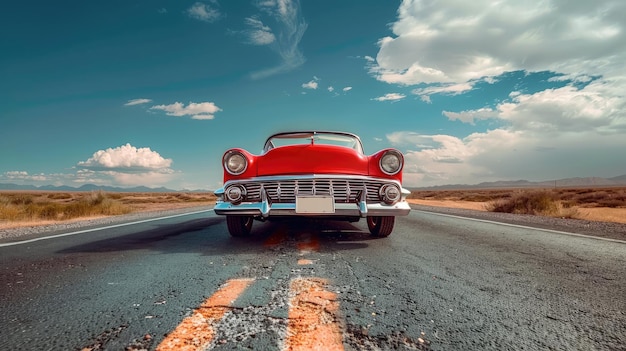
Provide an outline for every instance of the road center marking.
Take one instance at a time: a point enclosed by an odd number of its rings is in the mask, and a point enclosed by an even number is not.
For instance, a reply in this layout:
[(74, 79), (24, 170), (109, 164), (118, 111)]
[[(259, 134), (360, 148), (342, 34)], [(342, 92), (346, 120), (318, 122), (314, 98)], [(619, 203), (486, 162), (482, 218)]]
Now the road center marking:
[(282, 227), (272, 233), (264, 242), (264, 246), (267, 247), (273, 247), (278, 245), (286, 241), (287, 239), (287, 230), (283, 227)]
[(301, 256), (313, 252), (319, 252), (320, 247), (320, 243), (318, 235), (304, 234), (306, 235), (300, 235), (298, 239), (297, 248), (299, 251)]
[(284, 351), (315, 350), (344, 350), (342, 339), (342, 332), (339, 326), (338, 314), (339, 306), (336, 294), (325, 290), (326, 280), (318, 278), (297, 278), (292, 280), (290, 284), (289, 317), (286, 341)]
[(221, 320), (230, 309), (232, 304), (241, 294), (255, 279), (233, 279), (226, 282), (219, 290), (206, 300), (194, 311), (192, 315), (185, 318), (178, 327), (163, 340), (156, 349), (157, 351), (180, 350), (184, 351), (199, 350), (205, 350), (211, 343), (215, 335), (214, 325)]

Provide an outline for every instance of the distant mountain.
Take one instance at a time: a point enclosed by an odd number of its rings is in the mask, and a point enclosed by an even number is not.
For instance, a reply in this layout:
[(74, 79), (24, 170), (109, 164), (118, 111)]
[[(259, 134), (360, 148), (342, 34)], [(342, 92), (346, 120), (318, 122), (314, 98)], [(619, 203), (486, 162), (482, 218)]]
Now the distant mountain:
[(626, 175), (609, 178), (593, 177), (579, 178), (569, 178), (545, 181), (535, 182), (525, 180), (505, 181), (485, 182), (471, 185), (467, 184), (457, 184), (437, 186), (427, 187), (418, 187), (413, 189), (426, 190), (444, 190), (467, 189), (486, 189), (509, 188), (550, 188), (579, 187), (626, 186)]
[[(85, 192), (92, 191), (121, 192), (141, 192), (145, 193), (156, 192), (179, 192), (179, 191), (170, 189), (163, 187), (155, 188), (151, 188), (143, 186), (139, 186), (130, 188), (126, 188), (109, 186), (103, 186), (91, 184), (86, 184), (79, 187), (59, 186), (48, 185), (44, 186), (21, 185), (6, 183), (0, 183), (0, 190), (22, 190), (45, 191), (53, 191), (57, 192), (64, 191), (78, 191)], [(194, 191), (185, 190), (182, 192), (207, 192), (207, 190), (192, 190)]]
[[(412, 187), (412, 189), (421, 190), (443, 190), (466, 189), (486, 189), (509, 188), (534, 188), (595, 187), (626, 186), (626, 174), (620, 176), (609, 178), (593, 177), (579, 178), (569, 178), (536, 182), (524, 180), (484, 182), (477, 184), (456, 184), (426, 187)], [(209, 192), (209, 190), (174, 190), (163, 187), (153, 188), (142, 186), (127, 188), (86, 184), (79, 187), (61, 186), (48, 185), (44, 186), (20, 185), (8, 183), (0, 183), (0, 190), (66, 191), (96, 191), (100, 190), (108, 192), (142, 192), (146, 193), (157, 192)]]
[(620, 176), (611, 178), (608, 179), (610, 180), (618, 182), (626, 182), (626, 175), (624, 175)]

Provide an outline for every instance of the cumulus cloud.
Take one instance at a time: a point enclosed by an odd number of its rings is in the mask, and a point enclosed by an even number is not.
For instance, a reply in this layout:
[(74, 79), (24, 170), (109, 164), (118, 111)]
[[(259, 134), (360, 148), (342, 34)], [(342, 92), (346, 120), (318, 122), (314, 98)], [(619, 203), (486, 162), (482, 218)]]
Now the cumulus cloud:
[[(387, 135), (388, 141), (404, 150), (407, 156), (406, 179), (418, 185), (435, 185), (521, 178), (541, 180), (553, 177), (590, 176), (613, 176), (623, 174), (626, 157), (622, 151), (626, 146), (626, 99), (623, 88), (626, 83), (626, 20), (626, 3), (619, 0), (575, 3), (556, 1), (528, 2), (505, 0), (494, 6), (492, 1), (482, 0), (472, 2), (405, 0), (399, 7), (397, 20), (392, 26), (393, 35), (379, 40), (379, 50), (375, 61), (368, 61), (369, 72), (378, 80), (400, 86), (418, 85), (412, 92), (428, 103), (433, 95), (461, 95), (510, 78), (510, 72), (523, 72), (528, 76), (544, 74), (546, 81), (558, 84), (530, 89), (512, 88), (507, 99), (483, 102), (480, 108), (454, 110), (454, 101), (441, 114), (449, 120), (475, 125), (479, 121), (489, 120), (490, 130), (473, 132), (465, 136), (426, 134), (404, 131)], [(480, 93), (474, 93), (472, 102), (479, 102)]]
[(497, 113), (493, 109), (487, 108), (482, 108), (477, 110), (470, 110), (459, 112), (455, 112), (443, 111), (443, 115), (449, 118), (449, 120), (453, 121), (457, 120), (466, 123), (474, 124), (478, 120), (483, 120), (490, 119), (498, 117)]
[(170, 168), (173, 161), (163, 157), (157, 152), (147, 147), (139, 148), (135, 147), (130, 144), (126, 144), (121, 146), (104, 150), (96, 151), (90, 158), (85, 161), (78, 162), (77, 166), (79, 169), (75, 176), (75, 182), (80, 183), (113, 183), (121, 185), (157, 185), (162, 184), (172, 179), (176, 172)]
[(299, 48), (300, 42), (307, 28), (307, 24), (302, 16), (300, 6), (299, 0), (266, 0), (255, 2), (260, 13), (246, 19), (245, 24), (248, 28), (242, 32), (246, 37), (246, 42), (255, 45), (266, 45), (279, 55), (281, 61), (277, 66), (265, 69), (255, 72), (251, 75), (253, 79), (259, 79), (293, 70), (301, 65), (305, 62), (305, 58)]
[[(424, 101), (430, 103), (431, 101), (430, 96), (436, 94), (456, 95), (464, 93), (473, 89), (474, 82), (463, 82), (465, 83), (451, 84), (445, 84), (423, 88), (414, 89), (412, 93), (419, 96)], [(488, 81), (492, 82), (493, 78)]]
[(6, 181), (18, 181), (16, 182), (31, 181), (38, 182), (42, 181), (46, 181), (50, 178), (44, 174), (30, 174), (25, 171), (9, 171), (3, 173), (0, 178)]
[(496, 7), (491, 0), (482, 0), (464, 3), (453, 0), (446, 0), (434, 2), (419, 0), (404, 0), (398, 10), (398, 19), (392, 26), (394, 35), (379, 40), (380, 49), (371, 71), (377, 78), (385, 82), (409, 85), (424, 83), (461, 83), (480, 78), (497, 76), (505, 72), (517, 70), (536, 71), (550, 70), (556, 72), (576, 74), (586, 72), (595, 75), (612, 75), (619, 71), (623, 74), (624, 51), (623, 46), (625, 31), (623, 18), (626, 13), (626, 4), (620, 0), (581, 3), (574, 6), (567, 2), (547, 1), (540, 2), (500, 1)]
[(151, 99), (139, 98), (141, 99), (136, 99), (128, 100), (128, 102), (123, 105), (125, 106), (132, 106), (137, 105), (144, 104), (152, 102), (152, 100)]
[(19, 184), (46, 185), (63, 185), (80, 186), (86, 184), (121, 186), (162, 186), (178, 177), (181, 172), (171, 169), (172, 159), (166, 158), (147, 147), (139, 148), (135, 147), (130, 144), (126, 144), (121, 146), (97, 151), (85, 161), (79, 161), (70, 173), (31, 174), (26, 171), (8, 171), (0, 174), (0, 181), (4, 181)]
[(345, 86), (342, 90), (345, 92), (347, 92), (353, 89), (352, 87), (348, 86), (346, 88)]
[(318, 88), (318, 84), (319, 78), (315, 77), (311, 81), (302, 84), (302, 88), (315, 90)]
[(126, 144), (119, 147), (100, 150), (94, 153), (88, 160), (79, 162), (78, 166), (86, 169), (111, 170), (138, 171), (166, 169), (170, 167), (172, 160), (163, 158), (159, 153), (148, 148), (139, 148)]
[[(187, 15), (195, 19), (202, 21), (211, 23), (216, 21), (222, 16), (219, 10), (213, 6), (200, 2), (195, 2), (191, 7), (186, 10)], [(213, 5), (217, 5), (217, 1), (212, 1)]]
[(382, 96), (375, 98), (373, 98), (373, 100), (380, 101), (398, 101), (403, 99), (407, 96), (406, 95), (398, 93), (389, 93)]
[(223, 110), (212, 102), (207, 102), (195, 103), (191, 102), (186, 106), (180, 102), (176, 102), (168, 105), (160, 105), (152, 106), (149, 110), (160, 110), (165, 111), (167, 115), (179, 117), (186, 116), (191, 116), (192, 119), (203, 120), (209, 120), (214, 119), (216, 113)]

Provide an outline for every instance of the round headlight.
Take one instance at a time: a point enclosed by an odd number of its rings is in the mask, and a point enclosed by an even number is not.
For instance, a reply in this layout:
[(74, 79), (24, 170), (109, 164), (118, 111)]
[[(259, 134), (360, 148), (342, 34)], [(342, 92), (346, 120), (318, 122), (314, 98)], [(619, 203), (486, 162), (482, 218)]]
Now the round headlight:
[(228, 200), (234, 204), (237, 204), (241, 202), (244, 198), (246, 194), (245, 188), (242, 186), (238, 185), (234, 185), (227, 188), (225, 192), (226, 198)]
[(396, 150), (390, 150), (383, 155), (380, 160), (380, 167), (382, 171), (386, 174), (391, 175), (397, 174), (402, 168), (403, 158), (400, 152)]
[(237, 151), (229, 151), (224, 158), (224, 167), (230, 174), (235, 175), (239, 175), (245, 172), (248, 163), (246, 157), (241, 153)]
[(401, 192), (399, 188), (397, 186), (389, 184), (387, 184), (382, 187), (381, 187), (379, 195), (382, 200), (383, 201), (388, 204), (394, 204), (401, 199)]

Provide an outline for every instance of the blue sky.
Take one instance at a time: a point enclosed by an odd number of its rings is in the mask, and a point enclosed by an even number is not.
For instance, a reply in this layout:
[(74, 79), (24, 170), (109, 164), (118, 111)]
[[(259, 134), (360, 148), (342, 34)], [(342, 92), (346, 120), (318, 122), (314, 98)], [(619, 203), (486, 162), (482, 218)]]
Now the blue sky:
[(128, 187), (138, 185), (184, 189), (216, 189), (222, 181), (221, 156), (229, 147), (242, 147), (257, 154), (270, 133), (298, 129), (342, 130), (359, 134), (369, 155), (384, 147), (396, 147), (406, 155), (405, 185), (410, 187), (452, 184), (470, 184), (498, 180), (546, 180), (570, 177), (610, 177), (626, 174), (626, 2), (619, 0), (579, 1), (467, 1), (451, 0), (431, 1), (328, 0), (188, 1), (158, 0), (98, 2), (69, 0), (62, 3), (36, 0), (29, 2), (7, 2), (0, 14), (0, 182), (39, 185), (69, 185), (96, 184)]

